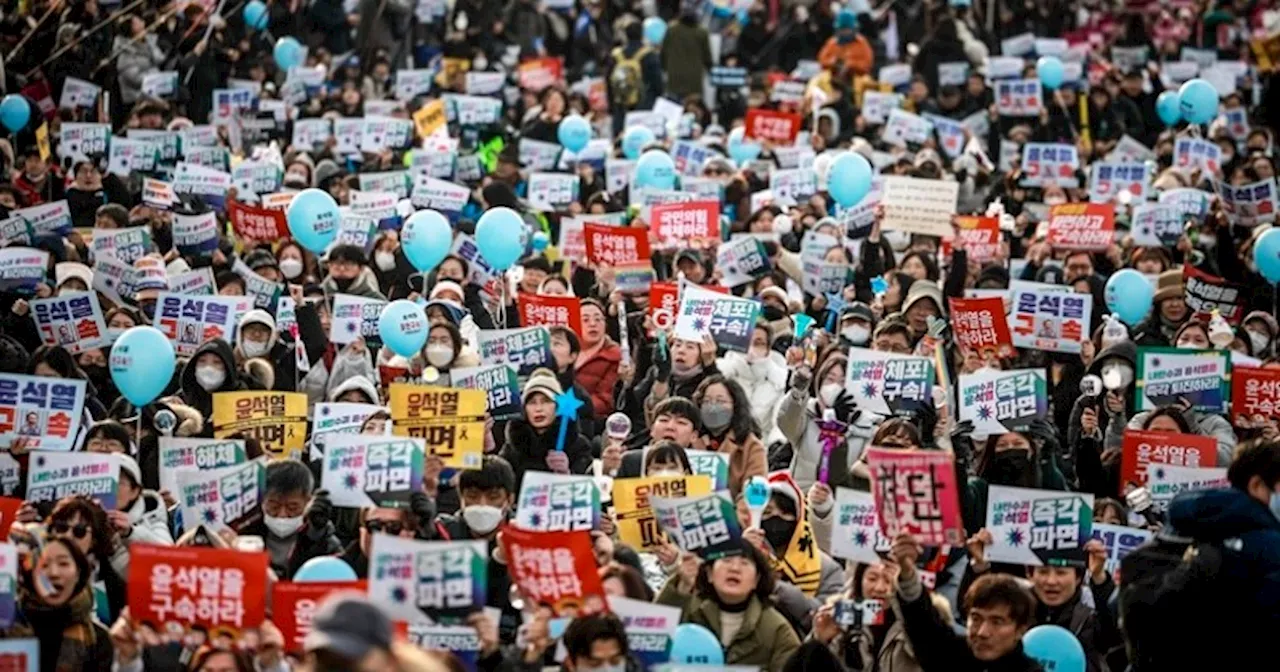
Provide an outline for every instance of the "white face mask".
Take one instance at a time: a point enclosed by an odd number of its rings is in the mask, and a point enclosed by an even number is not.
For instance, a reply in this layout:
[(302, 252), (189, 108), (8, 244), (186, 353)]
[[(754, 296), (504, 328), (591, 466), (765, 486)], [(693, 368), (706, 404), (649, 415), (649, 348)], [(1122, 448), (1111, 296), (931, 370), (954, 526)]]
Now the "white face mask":
[(1176, 347), (1182, 349), (1186, 349), (1197, 350), (1208, 349), (1196, 343), (1192, 342), (1188, 340), (1182, 340), (1177, 342)]
[(283, 518), (264, 515), (264, 523), (270, 533), (275, 536), (281, 538), (286, 538), (295, 535), (303, 524), (303, 517)]
[(1249, 330), (1247, 333), (1254, 355), (1257, 356), (1265, 351), (1271, 339), (1265, 334)]
[(472, 60), (472, 69), (477, 71), (481, 71), (486, 70), (488, 66), (488, 60), (482, 57), (478, 57)]
[(269, 346), (268, 342), (263, 342), (244, 340), (241, 345), (242, 351), (246, 358), (252, 358), (261, 357), (267, 354), (269, 350)]
[(868, 328), (860, 325), (852, 325), (841, 330), (841, 335), (850, 342), (855, 345), (863, 345), (869, 340), (870, 332)]
[(679, 469), (658, 469), (647, 472), (647, 476), (652, 477), (682, 476), (685, 475), (683, 471)]
[(471, 530), (480, 534), (487, 534), (495, 530), (504, 518), (503, 509), (488, 505), (469, 505), (462, 508), (462, 517)]
[(303, 270), (303, 264), (301, 260), (290, 258), (279, 261), (278, 265), (281, 272), (287, 279), (294, 279), (300, 276)]
[(823, 384), (820, 388), (819, 393), (819, 397), (825, 407), (830, 407), (834, 404), (836, 399), (845, 386), (839, 383), (832, 382)]
[(428, 363), (435, 367), (440, 368), (447, 366), (454, 359), (454, 351), (452, 347), (444, 344), (429, 344), (426, 348), (425, 352)]
[(1105, 364), (1101, 367), (1101, 377), (1105, 388), (1109, 390), (1117, 390), (1125, 388), (1133, 382), (1134, 372), (1131, 366), (1117, 362)]
[(217, 389), (222, 386), (226, 378), (226, 372), (219, 367), (207, 366), (197, 366), (195, 374), (195, 377), (200, 386), (207, 391), (212, 391)]
[(393, 252), (380, 251), (375, 253), (375, 264), (381, 271), (386, 272), (395, 268), (395, 256)]

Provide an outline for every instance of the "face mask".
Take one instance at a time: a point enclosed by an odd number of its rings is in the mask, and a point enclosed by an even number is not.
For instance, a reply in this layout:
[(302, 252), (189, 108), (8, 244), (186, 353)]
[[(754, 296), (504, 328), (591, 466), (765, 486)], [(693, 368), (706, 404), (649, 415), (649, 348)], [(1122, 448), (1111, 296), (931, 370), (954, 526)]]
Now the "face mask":
[(764, 519), (761, 523), (761, 527), (766, 539), (777, 554), (783, 554), (789, 544), (797, 525), (797, 521), (789, 521), (777, 516), (773, 516)]
[(375, 253), (375, 262), (378, 268), (384, 272), (390, 271), (395, 268), (395, 257), (394, 253), (382, 251)]
[(854, 325), (842, 329), (841, 334), (846, 340), (855, 345), (863, 345), (868, 341), (870, 333), (868, 328), (860, 325)]
[(460, 285), (462, 284), (463, 280), (462, 278), (449, 277), (445, 276), (441, 276), (436, 279), (441, 282), (447, 281), (456, 283)]
[(487, 69), (488, 65), (487, 59), (481, 58), (475, 58), (472, 62), (473, 70), (482, 71)]
[(1031, 462), (1029, 454), (1023, 450), (1011, 450), (995, 454), (986, 479), (991, 483), (1012, 485), (1024, 483), (1030, 474)]
[(704, 425), (709, 429), (713, 431), (717, 431), (728, 426), (732, 419), (732, 410), (729, 406), (721, 404), (705, 403), (700, 408), (701, 419)]
[(242, 342), (241, 347), (242, 351), (246, 358), (253, 358), (265, 356), (269, 350), (269, 344), (265, 342), (249, 341), (247, 340)]
[(334, 277), (333, 280), (340, 293), (346, 293), (351, 287), (355, 280), (354, 278), (348, 279), (338, 278)]
[(767, 359), (770, 351), (766, 348), (759, 349), (755, 348), (750, 348), (746, 356), (747, 360), (752, 363)]
[(1186, 349), (1198, 350), (1205, 349), (1199, 345), (1188, 340), (1179, 340), (1176, 345), (1177, 348)]
[(1106, 363), (1101, 368), (1101, 376), (1105, 387), (1110, 390), (1116, 390), (1124, 388), (1131, 384), (1133, 380), (1134, 372), (1131, 366), (1121, 363)]
[(770, 322), (782, 319), (786, 316), (786, 313), (782, 310), (770, 304), (771, 305), (765, 305), (762, 309), (762, 314), (765, 320)]
[(833, 406), (837, 397), (844, 388), (842, 384), (833, 382), (822, 385), (819, 390), (819, 397), (825, 407), (829, 407)]
[(195, 374), (196, 379), (200, 386), (207, 391), (212, 391), (218, 389), (224, 383), (227, 374), (222, 369), (211, 366), (197, 366)]
[(1253, 331), (1247, 331), (1248, 336), (1254, 355), (1256, 356), (1264, 352), (1269, 344), (1270, 338), (1265, 334)]
[(480, 534), (487, 534), (495, 530), (504, 518), (503, 509), (488, 505), (469, 505), (462, 508), (463, 519), (471, 530)]
[(287, 279), (294, 279), (301, 275), (303, 268), (303, 264), (301, 260), (290, 258), (279, 261), (278, 265), (281, 272)]
[(433, 367), (442, 368), (448, 365), (454, 359), (454, 350), (451, 346), (442, 344), (429, 344), (426, 349), (426, 359)]
[(281, 538), (285, 538), (290, 537), (297, 533), (303, 524), (303, 517), (283, 518), (264, 515), (264, 523), (270, 533), (275, 536)]

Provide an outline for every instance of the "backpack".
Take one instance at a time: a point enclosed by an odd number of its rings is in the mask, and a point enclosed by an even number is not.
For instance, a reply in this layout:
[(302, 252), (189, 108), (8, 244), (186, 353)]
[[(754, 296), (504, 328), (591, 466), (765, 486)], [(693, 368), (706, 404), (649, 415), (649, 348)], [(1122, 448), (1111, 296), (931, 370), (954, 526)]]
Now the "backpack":
[(639, 48), (632, 56), (627, 57), (621, 47), (615, 49), (613, 53), (615, 64), (610, 76), (610, 98), (613, 105), (625, 109), (630, 109), (639, 104), (643, 95), (643, 72), (642, 61), (650, 52), (650, 48), (646, 46)]

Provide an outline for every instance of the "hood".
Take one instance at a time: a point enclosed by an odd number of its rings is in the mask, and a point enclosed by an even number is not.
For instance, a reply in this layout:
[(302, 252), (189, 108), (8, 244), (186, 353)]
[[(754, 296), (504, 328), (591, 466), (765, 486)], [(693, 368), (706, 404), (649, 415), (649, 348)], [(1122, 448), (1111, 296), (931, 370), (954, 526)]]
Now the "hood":
[(254, 309), (246, 312), (240, 320), (237, 327), (236, 334), (237, 343), (242, 342), (242, 333), (245, 327), (250, 324), (261, 324), (267, 327), (271, 334), (268, 341), (268, 352), (275, 346), (279, 336), (274, 318), (267, 311), (260, 309)]
[(811, 381), (810, 387), (811, 387), (810, 393), (816, 398), (821, 390), (822, 382), (830, 369), (834, 366), (839, 365), (847, 370), (848, 366), (848, 358), (842, 353), (837, 351), (831, 353), (821, 363)]
[(1233, 488), (1194, 491), (1178, 495), (1169, 506), (1168, 521), (1176, 534), (1194, 538), (1199, 541), (1218, 541), (1261, 530), (1280, 532), (1280, 522), (1266, 506), (1251, 498), (1246, 492)]
[(807, 518), (806, 500), (801, 489), (788, 472), (780, 471), (769, 474), (767, 478), (771, 495), (777, 495), (791, 499), (796, 505), (796, 524), (790, 541), (785, 549), (775, 549), (773, 559), (774, 567), (784, 579), (811, 597), (815, 596), (821, 580), (821, 554), (815, 550), (816, 545), (811, 525)]
[(356, 375), (344, 381), (330, 391), (328, 401), (334, 402), (344, 394), (350, 391), (357, 390), (363, 393), (370, 399), (372, 404), (381, 404), (381, 400), (376, 387), (373, 382), (366, 377), (361, 375)]
[(203, 389), (196, 380), (195, 376), (196, 362), (200, 356), (206, 353), (216, 354), (222, 361), (228, 374), (222, 385), (216, 392), (233, 391), (238, 388), (238, 373), (231, 346), (223, 339), (214, 339), (203, 344), (188, 361), (184, 367), (181, 377), (181, 388), (184, 399), (194, 403), (194, 400), (210, 398), (211, 394)]
[(1101, 351), (1090, 365), (1088, 372), (1095, 375), (1101, 375), (1101, 363), (1107, 358), (1114, 357), (1123, 359), (1136, 369), (1137, 351), (1137, 347), (1131, 339), (1115, 344)]

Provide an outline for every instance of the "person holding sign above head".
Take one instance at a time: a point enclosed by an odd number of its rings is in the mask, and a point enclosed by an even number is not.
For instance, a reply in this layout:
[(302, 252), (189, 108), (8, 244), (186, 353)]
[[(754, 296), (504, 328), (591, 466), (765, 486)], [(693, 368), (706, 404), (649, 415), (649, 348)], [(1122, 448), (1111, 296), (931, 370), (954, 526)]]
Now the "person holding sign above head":
[(674, 337), (670, 342), (669, 352), (663, 352), (663, 341), (656, 342), (653, 360), (653, 366), (649, 374), (632, 389), (635, 397), (643, 401), (647, 420), (653, 420), (653, 411), (658, 403), (669, 397), (691, 398), (698, 387), (705, 378), (718, 372), (715, 365), (716, 344), (709, 334), (701, 342)]
[[(570, 473), (581, 474), (589, 473), (592, 462), (592, 451), (586, 440), (578, 431), (576, 419), (568, 420), (557, 416), (557, 398), (564, 392), (551, 369), (540, 368), (532, 372), (522, 391), (523, 412), (521, 417), (507, 423), (506, 440), (499, 454), (515, 469), (517, 490), (526, 471), (545, 471), (564, 474)], [(557, 444), (560, 434), (559, 426), (561, 422), (569, 422), (562, 447)]]
[(308, 466), (295, 459), (271, 461), (266, 468), (265, 490), (262, 499), (262, 518), (246, 528), (242, 534), (261, 536), (270, 555), (271, 569), (282, 578), (291, 577), (308, 560), (323, 555), (336, 555), (343, 550), (334, 534), (333, 507), (325, 490), (314, 491), (314, 478)]

